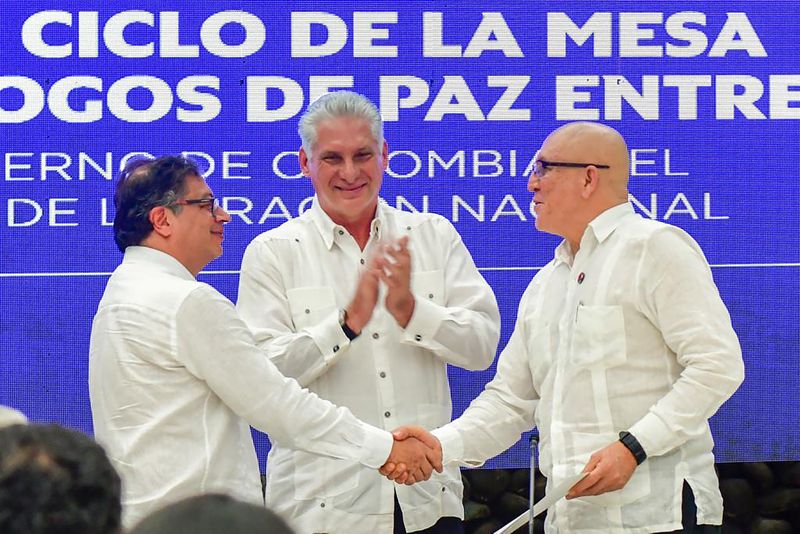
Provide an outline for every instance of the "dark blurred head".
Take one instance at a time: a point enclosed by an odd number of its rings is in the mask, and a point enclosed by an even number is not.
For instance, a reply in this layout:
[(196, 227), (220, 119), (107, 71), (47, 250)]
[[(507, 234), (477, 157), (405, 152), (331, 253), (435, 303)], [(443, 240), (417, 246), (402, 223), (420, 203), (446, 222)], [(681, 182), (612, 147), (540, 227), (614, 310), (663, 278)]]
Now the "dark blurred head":
[(185, 532), (195, 534), (294, 534), (287, 524), (274, 513), (264, 507), (238, 501), (226, 495), (210, 494), (189, 498), (161, 509), (146, 518), (133, 528), (130, 534), (172, 534)]
[(132, 160), (126, 165), (118, 178), (114, 200), (116, 212), (114, 220), (114, 232), (116, 245), (123, 252), (129, 246), (139, 245), (152, 231), (153, 227), (149, 219), (149, 213), (152, 208), (158, 206), (168, 206), (177, 213), (183, 206), (173, 204), (185, 194), (187, 177), (201, 176), (197, 164), (181, 156), (165, 156), (154, 159), (141, 158)]
[(120, 498), (120, 480), (102, 448), (86, 435), (54, 425), (13, 425), (0, 430), (0, 532), (7, 534), (109, 534), (119, 532), (121, 511)]

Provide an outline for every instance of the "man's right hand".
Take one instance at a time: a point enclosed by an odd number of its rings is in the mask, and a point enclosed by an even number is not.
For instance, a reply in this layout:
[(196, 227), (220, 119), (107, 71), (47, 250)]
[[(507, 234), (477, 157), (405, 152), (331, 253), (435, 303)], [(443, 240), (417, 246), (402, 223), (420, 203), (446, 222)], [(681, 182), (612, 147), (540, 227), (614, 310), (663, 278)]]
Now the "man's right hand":
[[(409, 425), (394, 429), (393, 434), (395, 441), (392, 451), (388, 460), (380, 469), (380, 473), (396, 483), (409, 485), (430, 478), (431, 470), (414, 471), (394, 453), (394, 447), (399, 447), (399, 443), (421, 443), (424, 448), (423, 451), (428, 464), (439, 473), (443, 472), (442, 455), (442, 449), (438, 439), (421, 426)], [(420, 475), (424, 475), (421, 479)]]
[(351, 302), (346, 308), (346, 324), (355, 334), (360, 334), (364, 327), (369, 321), (377, 303), (380, 278), (380, 271), (376, 265), (376, 259), (372, 258), (367, 264), (365, 268), (360, 274), (355, 294)]
[(442, 466), (440, 449), (434, 448), (414, 437), (407, 437), (399, 441), (395, 438), (389, 458), (379, 472), (398, 483), (409, 485), (429, 479), (433, 471), (442, 472)]

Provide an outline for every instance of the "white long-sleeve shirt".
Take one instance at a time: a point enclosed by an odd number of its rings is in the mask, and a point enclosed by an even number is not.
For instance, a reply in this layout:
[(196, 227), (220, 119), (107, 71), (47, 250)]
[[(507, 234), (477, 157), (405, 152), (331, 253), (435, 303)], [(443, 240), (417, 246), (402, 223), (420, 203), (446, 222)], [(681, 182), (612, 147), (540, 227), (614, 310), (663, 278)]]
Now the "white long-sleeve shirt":
[(639, 217), (628, 203), (607, 210), (589, 224), (574, 259), (565, 241), (556, 249), (555, 258), (533, 278), (520, 302), (515, 330), (500, 356), (496, 376), (459, 419), (433, 433), (442, 441), (445, 460), (476, 465), (513, 445), (522, 433), (535, 425), (540, 430), (540, 468), (548, 479), (548, 490), (567, 477), (580, 472), (592, 453), (617, 440), (619, 431), (629, 430), (640, 442), (648, 456), (623, 489), (602, 495), (561, 501), (548, 511), (547, 532), (614, 533), (643, 533), (681, 529), (681, 490), (685, 479), (695, 494), (698, 524), (721, 524), (722, 502), (714, 469), (713, 442), (707, 421), (744, 380), (740, 345), (701, 249), (688, 234), (672, 226)]
[[(450, 421), (452, 413), (447, 364), (470, 369), (485, 369), (493, 361), (499, 337), (499, 314), (494, 294), (476, 268), (469, 253), (451, 223), (434, 214), (409, 214), (380, 203), (373, 221), (371, 239), (363, 251), (345, 229), (335, 224), (316, 203), (303, 215), (257, 237), (248, 247), (243, 258), (237, 306), (241, 315), (278, 369), (327, 400), (350, 409), (362, 420), (387, 430), (411, 423), (433, 429)], [(429, 527), (442, 516), (463, 517), (462, 488), (458, 467), (452, 464), (444, 472), (411, 487), (398, 486), (354, 461), (330, 459), (300, 451), (290, 443), (274, 438), (267, 466), (267, 504), (287, 518), (300, 533), (319, 532), (355, 534), (391, 531), (395, 490), (409, 532)], [(338, 323), (338, 311), (351, 301), (361, 268), (378, 240), (396, 239), (408, 234), (412, 269), (411, 287), (417, 304), (409, 323), (403, 330), (385, 308), (383, 286), (373, 315), (357, 339), (350, 343)]]
[(95, 436), (107, 451), (123, 482), (123, 519), (128, 527), (163, 505), (198, 493), (223, 492), (249, 502), (262, 503), (260, 473), (248, 423), (279, 441), (307, 451), (355, 462), (367, 469), (376, 469), (386, 461), (392, 445), (391, 434), (357, 421), (351, 413), (302, 390), (295, 381), (282, 375), (258, 347), (230, 301), (208, 285), (197, 281), (174, 257), (147, 247), (127, 247), (123, 261), (110, 278), (93, 323), (90, 343), (89, 386)]

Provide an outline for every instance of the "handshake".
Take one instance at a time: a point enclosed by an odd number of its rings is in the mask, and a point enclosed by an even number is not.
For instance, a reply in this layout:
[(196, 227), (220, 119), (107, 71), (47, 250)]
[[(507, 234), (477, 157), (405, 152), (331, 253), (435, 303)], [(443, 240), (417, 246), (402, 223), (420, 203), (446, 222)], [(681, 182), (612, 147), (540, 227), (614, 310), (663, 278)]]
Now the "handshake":
[(396, 483), (409, 485), (429, 479), (434, 469), (438, 472), (443, 471), (441, 445), (436, 437), (421, 426), (400, 426), (392, 432), (394, 440), (390, 455), (385, 464), (379, 469), (380, 473)]

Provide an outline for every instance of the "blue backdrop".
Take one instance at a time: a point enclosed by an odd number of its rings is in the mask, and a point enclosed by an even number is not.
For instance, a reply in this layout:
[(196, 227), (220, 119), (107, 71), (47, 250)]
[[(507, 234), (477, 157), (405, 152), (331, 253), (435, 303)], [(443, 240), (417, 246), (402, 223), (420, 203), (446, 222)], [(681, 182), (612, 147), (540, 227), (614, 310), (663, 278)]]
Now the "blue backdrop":
[[(391, 154), (382, 196), (393, 206), (441, 213), (455, 224), (500, 302), (503, 324), (502, 348), (515, 321), (517, 301), (536, 270), (550, 260), (558, 239), (535, 231), (526, 184), (527, 169), (544, 135), (567, 120), (601, 120), (622, 131), (632, 151), (631, 199), (639, 213), (685, 228), (703, 246), (742, 343), (747, 373), (743, 386), (712, 421), (719, 461), (800, 460), (800, 130), (800, 4), (793, 0), (765, 2), (595, 2), (569, 1), (466, 3), (393, 2), (138, 2), (136, 11), (104, 2), (2, 2), (0, 45), (0, 192), (2, 326), (0, 330), (0, 403), (16, 407), (36, 421), (54, 421), (91, 432), (87, 385), (89, 325), (109, 274), (121, 260), (111, 235), (113, 177), (129, 155), (189, 152), (208, 170), (208, 182), (234, 218), (226, 231), (225, 253), (200, 276), (234, 301), (243, 249), (254, 236), (298, 214), (312, 194), (311, 183), (298, 175), (296, 120), (311, 98), (331, 88), (351, 87), (380, 103)], [(450, 371), (456, 413), (460, 413), (494, 373), (493, 368), (483, 372)], [(527, 466), (527, 446), (521, 443), (488, 465)], [(258, 435), (262, 458), (268, 442)]]

